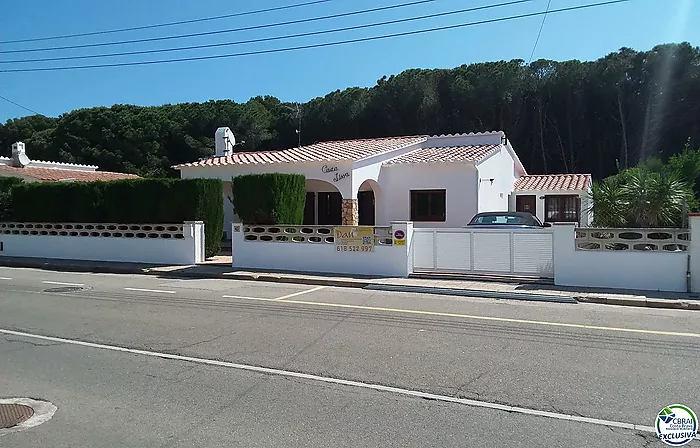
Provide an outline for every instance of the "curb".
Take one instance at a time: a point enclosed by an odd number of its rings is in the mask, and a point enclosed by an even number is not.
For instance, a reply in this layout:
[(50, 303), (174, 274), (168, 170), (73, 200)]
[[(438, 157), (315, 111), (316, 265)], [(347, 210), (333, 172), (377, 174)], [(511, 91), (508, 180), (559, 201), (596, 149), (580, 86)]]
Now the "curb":
[(162, 271), (157, 268), (143, 268), (128, 266), (122, 266), (118, 263), (107, 265), (96, 265), (9, 260), (2, 260), (4, 267), (32, 268), (55, 271), (150, 275), (173, 278), (221, 279), (309, 285), (348, 288), (364, 288), (370, 290), (446, 295), (513, 300), (539, 301), (565, 303), (585, 303), (663, 309), (676, 309), (700, 311), (700, 300), (653, 299), (645, 298), (592, 296), (571, 296), (519, 293), (509, 293), (492, 291), (396, 285), (376, 283), (370, 281), (350, 279), (298, 278), (269, 274), (203, 273), (180, 271)]
[[(212, 278), (212, 277), (224, 279), (250, 281), (256, 281), (276, 283), (301, 284), (319, 286), (341, 287), (348, 288), (364, 288), (374, 284), (372, 282), (357, 280), (327, 279), (317, 278), (298, 278), (277, 276), (268, 274), (219, 274), (214, 276), (207, 275), (198, 277), (205, 278)], [(150, 272), (150, 274), (162, 274), (155, 272)], [(178, 277), (177, 272), (173, 276)]]
[(700, 301), (685, 301), (673, 299), (660, 299), (638, 298), (624, 298), (597, 296), (577, 296), (573, 298), (581, 303), (589, 303), (611, 305), (634, 307), (641, 307), (661, 309), (673, 309), (696, 310), (700, 310)]
[(573, 297), (549, 294), (510, 293), (495, 291), (430, 287), (407, 286), (386, 284), (371, 284), (363, 289), (371, 290), (401, 292), (459, 296), (468, 297), (513, 300), (538, 301), (543, 302), (568, 303), (573, 304), (578, 303)]

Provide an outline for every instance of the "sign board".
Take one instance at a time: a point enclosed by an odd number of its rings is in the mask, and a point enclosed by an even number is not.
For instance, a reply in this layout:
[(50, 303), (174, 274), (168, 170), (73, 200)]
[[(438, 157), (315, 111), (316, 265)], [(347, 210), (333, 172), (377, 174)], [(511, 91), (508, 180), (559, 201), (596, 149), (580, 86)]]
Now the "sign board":
[(394, 232), (394, 238), (393, 245), (398, 246), (406, 246), (405, 233), (403, 230), (399, 229)]
[(370, 226), (342, 226), (340, 227), (334, 227), (333, 234), (337, 252), (374, 252), (374, 228)]

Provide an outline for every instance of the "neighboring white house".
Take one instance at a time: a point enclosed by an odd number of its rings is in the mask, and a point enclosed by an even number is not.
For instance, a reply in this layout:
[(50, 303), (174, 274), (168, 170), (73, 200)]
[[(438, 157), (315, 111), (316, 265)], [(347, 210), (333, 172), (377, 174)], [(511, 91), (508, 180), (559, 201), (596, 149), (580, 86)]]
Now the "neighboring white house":
[[(184, 178), (218, 178), (224, 181), (224, 196), (231, 196), (231, 178), (243, 174), (280, 172), (303, 174), (306, 178), (307, 201), (305, 212), (305, 225), (388, 225), (393, 221), (413, 221), (415, 227), (463, 227), (478, 211), (534, 211), (541, 220), (551, 222), (576, 222), (582, 225), (588, 224), (587, 214), (581, 204), (590, 187), (591, 175), (563, 175), (529, 176), (504, 133), (500, 131), (436, 136), (425, 135), (322, 142), (281, 151), (233, 152), (235, 140), (229, 128), (220, 128), (216, 134), (216, 153), (214, 157), (174, 166)], [(225, 231), (230, 232), (232, 222), (238, 222), (229, 201), (225, 200)]]
[(80, 182), (97, 181), (103, 181), (138, 178), (138, 176), (131, 174), (102, 171), (97, 171), (97, 166), (44, 161), (37, 161), (29, 159), (25, 150), (24, 142), (17, 142), (12, 145), (12, 157), (0, 157), (0, 177), (18, 177), (23, 179), (27, 182), (46, 181)]

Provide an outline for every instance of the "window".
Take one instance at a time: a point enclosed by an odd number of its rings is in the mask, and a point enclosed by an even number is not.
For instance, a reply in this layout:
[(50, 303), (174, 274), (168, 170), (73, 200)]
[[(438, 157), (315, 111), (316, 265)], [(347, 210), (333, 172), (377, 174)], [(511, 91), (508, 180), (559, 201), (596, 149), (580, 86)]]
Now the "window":
[(545, 197), (545, 207), (546, 211), (545, 222), (578, 222), (579, 220), (580, 200), (578, 196), (559, 196), (549, 195)]
[(410, 213), (412, 221), (423, 221), (444, 222), (446, 219), (446, 190), (410, 190)]

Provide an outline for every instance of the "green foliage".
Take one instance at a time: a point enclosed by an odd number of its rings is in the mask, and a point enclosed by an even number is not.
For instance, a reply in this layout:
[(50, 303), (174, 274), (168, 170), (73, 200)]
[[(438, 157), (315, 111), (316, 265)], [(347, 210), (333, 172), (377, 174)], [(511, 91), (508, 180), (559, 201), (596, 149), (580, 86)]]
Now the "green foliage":
[(681, 179), (681, 176), (664, 165), (657, 171), (653, 171), (647, 166), (636, 167), (623, 171), (619, 174), (594, 184), (592, 188), (592, 205), (589, 211), (593, 213), (594, 221), (593, 225), (600, 227), (628, 227), (639, 228), (680, 227), (683, 223), (684, 201), (686, 212), (697, 210), (698, 203), (690, 185)]
[(0, 192), (9, 192), (11, 188), (15, 185), (17, 185), (23, 183), (23, 179), (18, 177), (0, 177)]
[(0, 221), (7, 221), (12, 219), (12, 204), (11, 189), (14, 185), (18, 185), (22, 183), (23, 179), (16, 177), (0, 177)]
[[(373, 87), (338, 90), (300, 105), (303, 113), (302, 145), (324, 140), (422, 134), (440, 134), (503, 129), (530, 173), (591, 173), (595, 179), (601, 179), (637, 165), (641, 161), (654, 156), (665, 161), (681, 150), (688, 137), (700, 142), (698, 98), (700, 91), (700, 49), (686, 43), (659, 45), (645, 52), (624, 48), (592, 62), (538, 60), (528, 64), (521, 60), (485, 62), (438, 70), (413, 69), (379, 79)], [(75, 110), (54, 118), (31, 116), (0, 124), (0, 151), (8, 155), (11, 144), (20, 139), (27, 143), (29, 158), (95, 164), (106, 170), (134, 173), (144, 176), (177, 176), (170, 166), (212, 155), (214, 131), (220, 126), (229, 126), (240, 141), (246, 140), (237, 150), (248, 151), (283, 149), (297, 146), (297, 118), (295, 109), (268, 95), (240, 103), (227, 100), (145, 107), (122, 105)]]
[(223, 182), (215, 179), (131, 179), (106, 182), (61, 183), (51, 182), (27, 183), (12, 188), (13, 220), (28, 222), (93, 222), (126, 223), (177, 223), (200, 220), (205, 222), (206, 244), (206, 255), (211, 256), (218, 254), (223, 234)]
[(588, 212), (593, 214), (594, 220), (593, 225), (597, 227), (611, 227), (616, 228), (628, 226), (628, 215), (626, 207), (626, 203), (627, 199), (623, 188), (623, 184), (614, 178), (610, 178), (603, 181), (594, 183), (591, 190), (591, 205)]
[(232, 179), (232, 188), (233, 192), (232, 203), (237, 214), (244, 223), (250, 224), (271, 225), (280, 224), (299, 225), (303, 223), (303, 215), (306, 197), (305, 180), (304, 175), (292, 174), (270, 173), (268, 174), (254, 174), (237, 176)]

